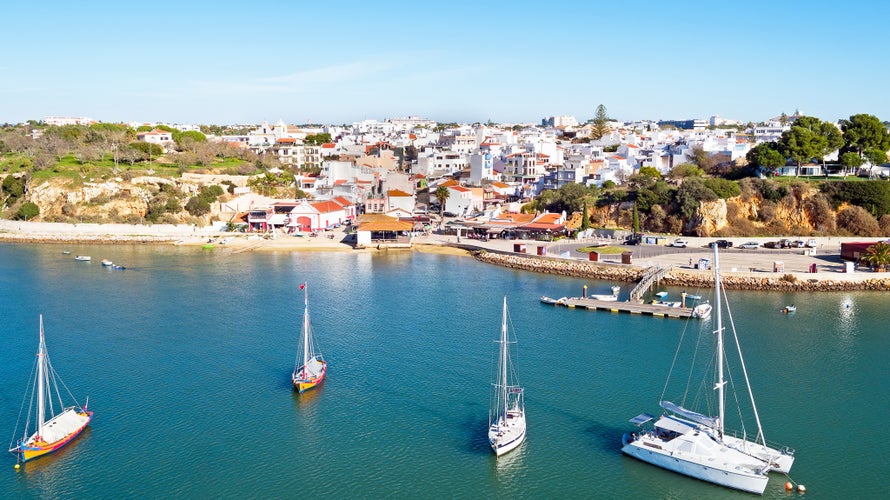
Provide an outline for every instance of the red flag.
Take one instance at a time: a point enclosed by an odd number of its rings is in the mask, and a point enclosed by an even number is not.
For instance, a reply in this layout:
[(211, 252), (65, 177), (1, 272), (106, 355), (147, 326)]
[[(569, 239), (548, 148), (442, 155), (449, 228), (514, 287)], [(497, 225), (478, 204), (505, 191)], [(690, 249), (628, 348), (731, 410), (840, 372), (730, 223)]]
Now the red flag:
[(299, 285), (299, 289), (302, 290), (305, 288), (305, 283), (302, 283)]

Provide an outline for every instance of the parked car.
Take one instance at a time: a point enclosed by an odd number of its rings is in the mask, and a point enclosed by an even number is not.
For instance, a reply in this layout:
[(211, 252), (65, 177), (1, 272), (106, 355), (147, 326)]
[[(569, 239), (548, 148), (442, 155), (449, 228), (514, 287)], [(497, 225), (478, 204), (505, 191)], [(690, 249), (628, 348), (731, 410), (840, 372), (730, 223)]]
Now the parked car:
[(760, 247), (759, 243), (753, 241), (749, 241), (742, 244), (738, 245), (738, 248), (743, 249), (756, 249)]
[(625, 238), (624, 244), (627, 245), (638, 245), (642, 242), (642, 237), (639, 235), (630, 235)]
[(730, 248), (734, 245), (731, 241), (723, 239), (719, 240), (715, 240), (712, 244), (717, 246), (719, 248)]
[(806, 244), (807, 247), (811, 248), (815, 248), (817, 245), (817, 243), (815, 239), (809, 239)]
[(688, 244), (689, 243), (685, 240), (681, 239), (677, 239), (670, 243), (670, 246), (680, 248), (686, 248)]
[(451, 212), (445, 211), (443, 214), (443, 216), (448, 217), (454, 217), (458, 216), (456, 214)]
[(791, 242), (790, 246), (792, 247), (790, 248), (802, 248), (806, 247), (804, 241), (798, 240)]

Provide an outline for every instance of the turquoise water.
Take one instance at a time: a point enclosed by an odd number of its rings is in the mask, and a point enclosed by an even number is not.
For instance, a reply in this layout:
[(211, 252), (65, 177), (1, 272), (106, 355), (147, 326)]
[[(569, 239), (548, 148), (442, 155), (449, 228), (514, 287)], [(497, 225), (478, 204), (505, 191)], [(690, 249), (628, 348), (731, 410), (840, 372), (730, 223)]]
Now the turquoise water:
[[(513, 271), (476, 262), (472, 258), (409, 252), (369, 253), (233, 253), (176, 247), (116, 246), (71, 246), (72, 254), (92, 254), (93, 263), (78, 263), (54, 245), (0, 245), (0, 428), (11, 439), (37, 343), (38, 314), (43, 313), (48, 347), (56, 368), (81, 402), (87, 394), (96, 416), (90, 428), (66, 449), (14, 471), (11, 453), (0, 464), (0, 498), (57, 497), (235, 497), (290, 498), (305, 494), (342, 498), (405, 497), (436, 498), (561, 497), (634, 498), (750, 497), (655, 468), (620, 454), (620, 436), (633, 428), (626, 421), (642, 411), (655, 412), (685, 321), (557, 308), (538, 303), (538, 296), (578, 295), (586, 283), (592, 293), (608, 293), (608, 283)], [(885, 295), (874, 293), (797, 294), (732, 292), (730, 297), (767, 438), (798, 450), (791, 476), (808, 487), (807, 498), (879, 496), (890, 467), (890, 452), (878, 440), (890, 402), (888, 311)], [(497, 461), (487, 446), (486, 431), (489, 391), (504, 293), (518, 340), (512, 354), (526, 395), (529, 435), (521, 449)], [(298, 397), (289, 387), (303, 307), (298, 283), (308, 281), (315, 339), (329, 362), (328, 379), (320, 389)], [(765, 497), (785, 499), (784, 476), (772, 475)], [(104, 257), (129, 267), (124, 271), (104, 270), (97, 261)], [(793, 301), (799, 307), (796, 315), (781, 315), (780, 308)]]

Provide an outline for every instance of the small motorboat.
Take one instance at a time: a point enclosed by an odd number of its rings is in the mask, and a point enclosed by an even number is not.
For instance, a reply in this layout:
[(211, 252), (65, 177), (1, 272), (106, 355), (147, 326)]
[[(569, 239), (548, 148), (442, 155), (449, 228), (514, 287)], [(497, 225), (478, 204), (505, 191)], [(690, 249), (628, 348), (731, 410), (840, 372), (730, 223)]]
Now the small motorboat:
[(703, 303), (694, 307), (692, 313), (692, 317), (699, 319), (705, 319), (709, 317), (712, 310), (712, 306), (708, 303)]
[(82, 255), (76, 255), (74, 258), (74, 260), (79, 261), (91, 261), (91, 257), (90, 256)]
[(68, 250), (64, 250), (61, 252), (65, 255), (70, 255), (71, 253), (72, 252)]
[(664, 291), (661, 291), (656, 293), (655, 292), (654, 296), (662, 299), (668, 296), (668, 292)]
[(794, 305), (789, 305), (791, 306), (787, 306), (783, 309), (783, 313), (787, 314), (792, 313), (794, 313), (796, 310), (796, 306)]
[(107, 267), (111, 267), (113, 266), (113, 262), (107, 259), (102, 259), (101, 264), (102, 266)]
[(126, 269), (124, 266), (120, 265), (113, 265), (110, 267), (114, 270), (122, 270)]
[(686, 294), (686, 298), (692, 300), (699, 300), (703, 297), (701, 295), (695, 294)]
[(618, 299), (617, 295), (594, 294), (589, 296), (591, 297), (590, 298), (594, 300), (605, 301), (617, 301)]
[(543, 294), (540, 298), (540, 302), (545, 304), (552, 305), (556, 305), (558, 302), (558, 300), (544, 295)]

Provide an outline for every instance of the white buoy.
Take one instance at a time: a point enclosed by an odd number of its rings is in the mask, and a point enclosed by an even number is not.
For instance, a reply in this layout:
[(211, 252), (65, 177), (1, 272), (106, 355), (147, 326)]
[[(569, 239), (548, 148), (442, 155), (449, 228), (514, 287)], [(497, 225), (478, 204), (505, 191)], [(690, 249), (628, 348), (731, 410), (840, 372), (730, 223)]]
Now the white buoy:
[(798, 492), (803, 493), (807, 492), (806, 491), (806, 487), (802, 484), (799, 484), (798, 487)]

